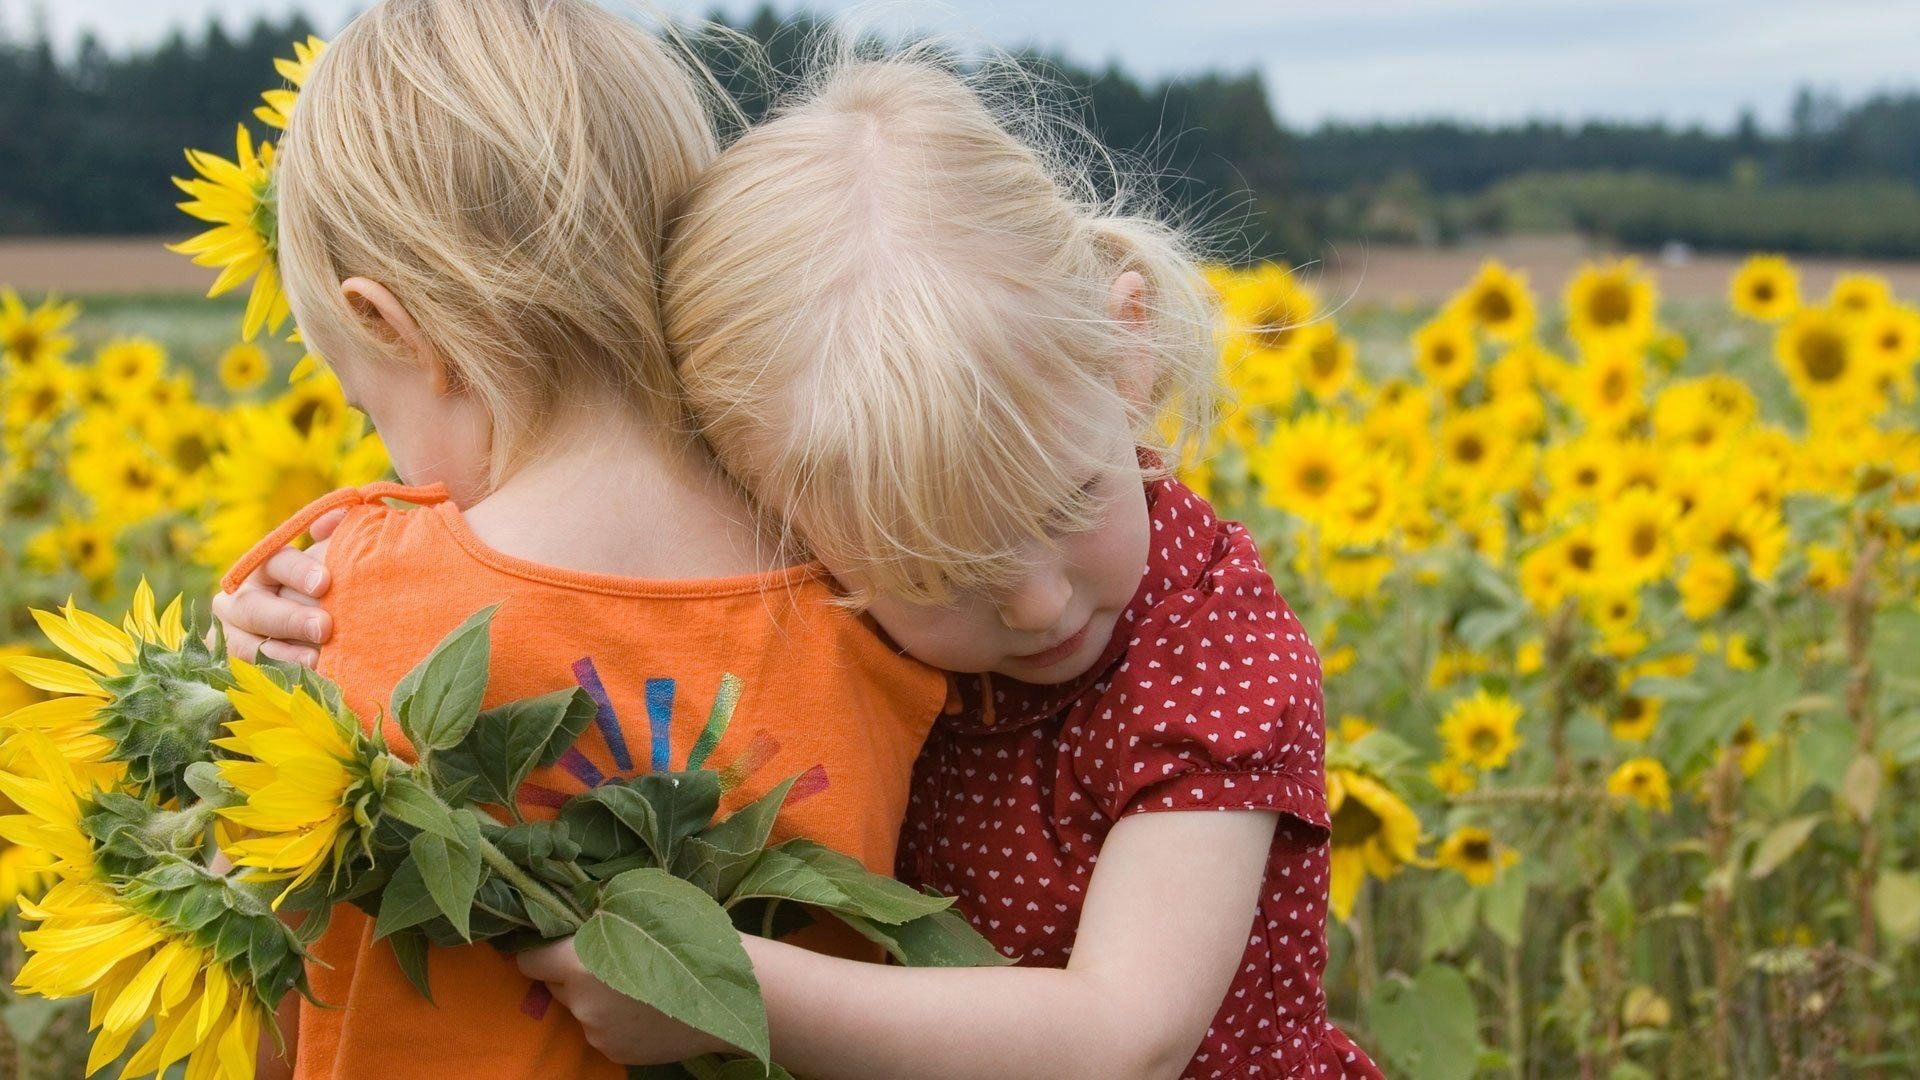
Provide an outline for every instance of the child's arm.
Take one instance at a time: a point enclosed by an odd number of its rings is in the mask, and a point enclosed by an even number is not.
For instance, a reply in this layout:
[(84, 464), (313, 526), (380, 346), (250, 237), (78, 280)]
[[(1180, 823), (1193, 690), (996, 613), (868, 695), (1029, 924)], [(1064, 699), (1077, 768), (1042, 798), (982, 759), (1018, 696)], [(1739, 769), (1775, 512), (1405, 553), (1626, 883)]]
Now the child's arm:
[[(797, 1073), (832, 1080), (872, 1078), (1173, 1078), (1185, 1068), (1231, 984), (1253, 924), (1277, 815), (1262, 811), (1188, 811), (1136, 814), (1119, 821), (1105, 841), (1089, 890), (1071, 961), (1061, 969), (913, 969), (846, 961), (764, 939), (745, 939), (769, 1010), (775, 1059)], [(714, 1049), (696, 1035), (604, 987), (580, 969), (568, 945), (525, 954), (522, 970), (547, 982), (582, 1021), (592, 1042), (615, 1061), (648, 1065)]]
[(217, 593), (210, 606), (224, 631), (228, 654), (251, 662), (259, 655), (310, 667), (318, 663), (318, 649), (331, 635), (331, 617), (316, 605), (332, 584), (324, 561), (326, 540), (344, 519), (345, 511), (335, 511), (317, 519), (309, 532), (317, 543), (306, 551), (285, 547), (250, 575), (235, 593)]

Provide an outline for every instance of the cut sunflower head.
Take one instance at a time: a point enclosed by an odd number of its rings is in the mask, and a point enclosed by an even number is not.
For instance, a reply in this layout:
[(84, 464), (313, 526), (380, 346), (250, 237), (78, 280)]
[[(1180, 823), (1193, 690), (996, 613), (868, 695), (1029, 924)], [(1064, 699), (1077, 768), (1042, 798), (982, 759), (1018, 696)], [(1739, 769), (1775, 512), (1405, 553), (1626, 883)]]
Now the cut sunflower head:
[(62, 879), (39, 902), (22, 902), (21, 916), (34, 925), (20, 934), (29, 955), (14, 983), (21, 992), (53, 999), (90, 995), (89, 1028), (96, 1032), (87, 1067), (89, 1074), (122, 1056), (144, 1030), (146, 1037), (125, 1064), (122, 1076), (160, 1075), (184, 1061), (186, 1078), (252, 1077), (260, 1034), (280, 996), (303, 986), (302, 951), (291, 933), (264, 906), (200, 868), (176, 861), (118, 887), (82, 876)]
[(216, 762), (220, 775), (245, 801), (216, 811), (238, 834), (223, 845), (228, 857), (259, 879), (288, 881), (277, 902), (328, 868), (336, 873), (357, 845), (365, 849), (378, 751), (369, 745), (352, 717), (319, 701), (302, 685), (284, 686), (253, 665), (238, 660), (231, 663), (235, 685), (228, 693), (238, 714), (216, 745), (235, 756)]
[(177, 800), (184, 789), (184, 772), (189, 765), (206, 757), (210, 740), (231, 710), (221, 690), (226, 680), (205, 644), (186, 632), (178, 596), (158, 614), (152, 590), (143, 579), (120, 627), (76, 607), (71, 601), (59, 612), (33, 611), (34, 617), (51, 642), (78, 663), (34, 657), (12, 657), (1, 661), (20, 681), (56, 696), (14, 711), (0, 722), (7, 731), (35, 731), (49, 738), (72, 760), (95, 765), (117, 763), (124, 766), (127, 779), (162, 802)]

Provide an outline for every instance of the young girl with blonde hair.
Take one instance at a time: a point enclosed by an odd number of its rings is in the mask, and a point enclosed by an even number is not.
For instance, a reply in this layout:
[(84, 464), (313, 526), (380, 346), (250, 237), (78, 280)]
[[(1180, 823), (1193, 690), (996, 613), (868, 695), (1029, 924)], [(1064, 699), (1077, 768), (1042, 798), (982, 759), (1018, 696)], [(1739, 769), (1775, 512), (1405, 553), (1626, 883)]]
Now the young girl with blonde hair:
[[(657, 287), (669, 209), (716, 153), (707, 103), (691, 70), (639, 26), (582, 0), (382, 0), (352, 22), (317, 63), (292, 113), (277, 168), (280, 266), (301, 331), (379, 428), (404, 482), (335, 493), (298, 514), (233, 568), (216, 610), (230, 622), (266, 595), (240, 583), (263, 580), (289, 539), (343, 510), (323, 548), (301, 557), (301, 572), (330, 582), (323, 611), (300, 610), (340, 634), (318, 664), (371, 724), (397, 682), (445, 634), (480, 609), (495, 604), (489, 704), (579, 684), (598, 701), (599, 714), (575, 748), (520, 789), (519, 813), (539, 817), (609, 776), (678, 767), (728, 707), (733, 718), (707, 760), (729, 778), (721, 809), (733, 809), (800, 774), (775, 834), (817, 838), (884, 872), (891, 868), (914, 757), (946, 694), (942, 675), (903, 656), (842, 605), (818, 568), (770, 560), (750, 507), (690, 432), (665, 347)], [(593, 1047), (599, 1038), (490, 945), (428, 951), (433, 1002), (416, 993), (367, 915), (343, 906), (315, 945), (309, 979), (320, 1006), (297, 1003), (294, 1067), (299, 1077), (622, 1077), (624, 1071)], [(869, 958), (875, 949), (817, 926), (807, 945)], [(385, 739), (406, 754), (406, 737), (389, 719)]]
[[(955, 693), (918, 762), (897, 875), (946, 894), (1019, 967), (1002, 970), (905, 970), (812, 955), (777, 942), (747, 942), (771, 1015), (776, 1057), (800, 1074), (827, 1077), (1247, 1077), (1379, 1075), (1365, 1055), (1328, 1020), (1321, 984), (1329, 866), (1320, 667), (1303, 629), (1276, 592), (1251, 537), (1164, 473), (1149, 443), (1169, 413), (1203, 414), (1212, 396), (1211, 310), (1195, 264), (1174, 230), (1116, 211), (1002, 123), (969, 84), (930, 60), (912, 57), (834, 65), (806, 94), (722, 153), (681, 209), (665, 271), (665, 314), (685, 393), (722, 465), (833, 573), (844, 595), (916, 658), (956, 673)], [(592, 980), (564, 943), (523, 957), (616, 1059), (642, 1065), (718, 1048)]]

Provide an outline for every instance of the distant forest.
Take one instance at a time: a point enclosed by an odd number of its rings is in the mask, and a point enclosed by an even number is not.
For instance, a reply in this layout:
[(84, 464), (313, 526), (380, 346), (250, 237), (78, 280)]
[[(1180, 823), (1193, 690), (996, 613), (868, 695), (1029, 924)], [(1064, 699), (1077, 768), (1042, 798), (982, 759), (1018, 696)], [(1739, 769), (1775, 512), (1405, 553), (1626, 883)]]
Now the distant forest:
[[(1680, 241), (1703, 247), (1831, 252), (1861, 255), (1920, 255), (1920, 91), (1848, 103), (1803, 88), (1794, 98), (1786, 131), (1764, 131), (1747, 115), (1729, 131), (1619, 123), (1480, 125), (1451, 121), (1336, 124), (1295, 132), (1279, 124), (1260, 76), (1217, 72), (1146, 83), (1115, 67), (1092, 69), (1054, 57), (1022, 54), (1045, 73), (1090, 130), (1138, 164), (1163, 198), (1234, 257), (1308, 255), (1326, 242), (1361, 237), (1398, 242), (1445, 243), (1467, 236), (1531, 230), (1576, 231), (1637, 246)], [(167, 177), (183, 172), (182, 147), (231, 151), (233, 127), (274, 79), (271, 60), (315, 28), (306, 18), (258, 21), (238, 37), (214, 22), (135, 52), (111, 52), (90, 36), (65, 56), (42, 36), (0, 44), (0, 234), (123, 234), (184, 232)], [(765, 44), (776, 69), (792, 65), (814, 23), (766, 10), (737, 28)], [(765, 108), (769, 88), (695, 38), (751, 114)]]

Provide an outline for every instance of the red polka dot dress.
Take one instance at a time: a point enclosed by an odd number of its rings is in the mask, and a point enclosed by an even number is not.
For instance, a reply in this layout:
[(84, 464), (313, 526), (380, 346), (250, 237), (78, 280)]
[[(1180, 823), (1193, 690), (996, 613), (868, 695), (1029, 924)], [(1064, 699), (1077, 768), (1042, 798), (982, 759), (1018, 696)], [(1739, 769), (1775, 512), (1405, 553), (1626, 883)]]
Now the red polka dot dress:
[(1028, 966), (1063, 967), (1071, 954), (1087, 885), (1104, 839), (1121, 816), (1144, 812), (1261, 809), (1281, 813), (1241, 968), (1184, 1076), (1189, 1078), (1378, 1077), (1377, 1067), (1327, 1017), (1322, 985), (1329, 872), (1329, 820), (1324, 791), (1324, 723), (1318, 659), (1301, 626), (1276, 592), (1251, 536), (1239, 524), (1220, 521), (1206, 502), (1177, 482), (1162, 479), (1149, 487), (1152, 548), (1143, 582), (1102, 659), (1079, 680), (1062, 686), (1036, 686), (988, 676), (966, 677), (919, 758), (898, 868), (900, 879), (957, 897), (957, 906), (1003, 953)]

